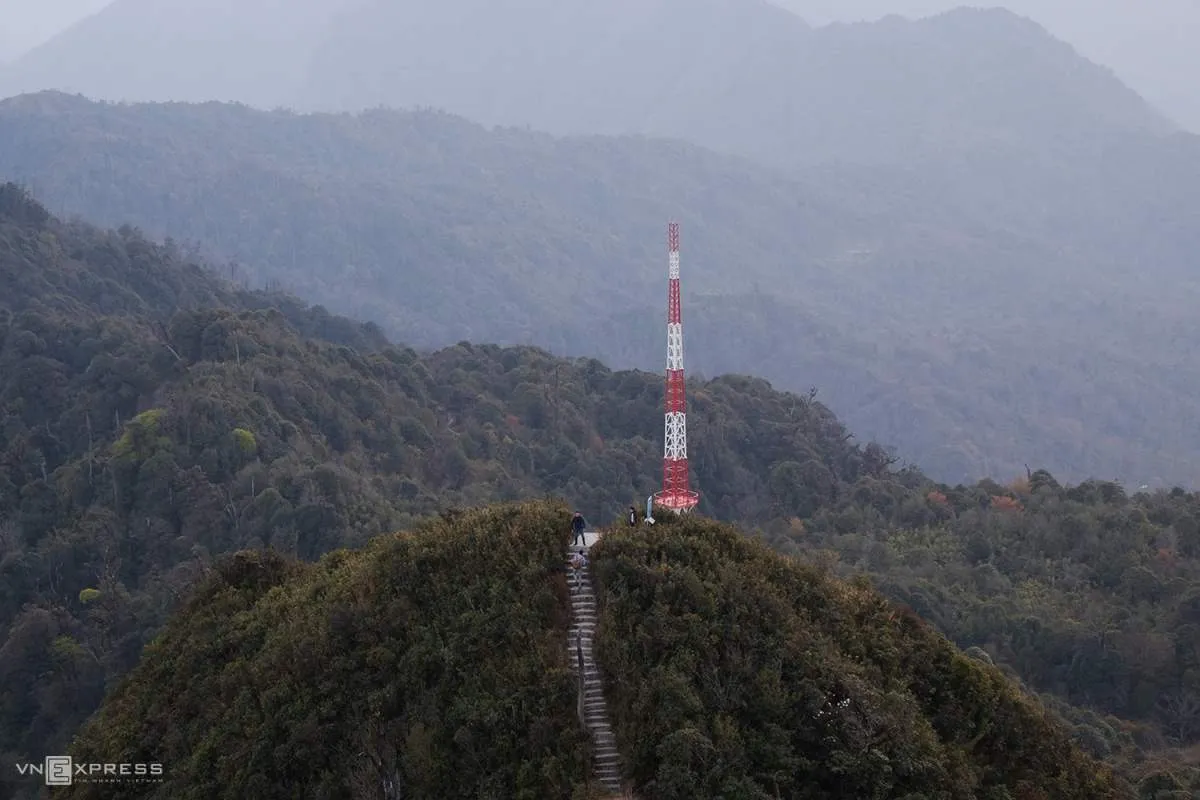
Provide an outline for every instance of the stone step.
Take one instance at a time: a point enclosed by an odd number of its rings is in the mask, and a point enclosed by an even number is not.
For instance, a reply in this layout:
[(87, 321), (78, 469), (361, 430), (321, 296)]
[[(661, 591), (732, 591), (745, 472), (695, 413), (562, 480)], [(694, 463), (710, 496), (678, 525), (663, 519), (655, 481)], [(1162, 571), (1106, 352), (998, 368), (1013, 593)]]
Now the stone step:
[[(593, 743), (593, 773), (606, 791), (619, 795), (622, 790), (622, 780), (619, 767), (620, 757), (608, 718), (601, 673), (593, 657), (593, 644), (598, 624), (598, 610), (589, 567), (579, 570), (570, 570), (571, 623), (569, 627), (569, 665), (572, 673), (579, 674), (582, 660), (583, 700), (584, 724)], [(568, 550), (568, 559), (576, 551)]]

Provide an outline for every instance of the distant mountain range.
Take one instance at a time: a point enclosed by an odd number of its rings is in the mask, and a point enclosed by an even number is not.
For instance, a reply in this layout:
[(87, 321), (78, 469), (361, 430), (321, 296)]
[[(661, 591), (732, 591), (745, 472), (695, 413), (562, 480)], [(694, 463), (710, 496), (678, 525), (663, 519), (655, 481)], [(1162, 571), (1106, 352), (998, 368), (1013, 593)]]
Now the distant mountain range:
[(940, 171), (822, 166), (788, 179), (751, 163), (675, 142), (629, 138), (560, 138), (516, 130), (492, 131), (444, 114), (387, 112), (300, 116), (217, 104), (108, 106), (48, 93), (0, 103), (0, 175), (25, 181), (58, 212), (83, 214), (107, 225), (129, 222), (239, 263), (238, 274), (281, 283), (333, 310), (376, 321), (400, 341), (426, 347), (468, 340), (536, 344), (658, 371), (662, 366), (666, 219), (683, 221), (687, 366), (699, 372), (756, 374), (802, 392), (812, 386), (859, 434), (889, 443), (936, 478), (954, 481), (1022, 473), (1027, 463), (1071, 480), (1094, 476), (1155, 484), (1194, 481), (1200, 437), (1188, 422), (1200, 414), (1200, 375), (1192, 333), (1200, 289), (1193, 265), (1200, 243), (1200, 139), (1130, 135), (1062, 158), (1018, 159), (1002, 152), (959, 157), (988, 181), (964, 179), (949, 159)]
[(1170, 125), (1106, 70), (1087, 61), (1033, 23), (1001, 10), (961, 10), (913, 23), (892, 17), (875, 24), (812, 29), (796, 16), (762, 0), (614, 0), (601, 4), (576, 0), (363, 0), (345, 7), (330, 0), (213, 0), (120, 0), (20, 59), (0, 83), (0, 94), (54, 88), (112, 100), (238, 101), (261, 107), (351, 111), (382, 105), (442, 108), (486, 124), (527, 125), (554, 133), (636, 133), (687, 139), (710, 147), (788, 166), (838, 160), (896, 163), (997, 148), (1068, 150), (1103, 133), (1168, 130)]
[[(1059, 38), (1071, 43), (1083, 56), (1115, 70), (1116, 74), (1158, 108), (1193, 132), (1200, 132), (1200, 95), (1197, 91), (1197, 77), (1200, 73), (1200, 50), (1193, 44), (1200, 36), (1200, 6), (1193, 0), (1155, 0), (1154, 4), (1137, 5), (1124, 0), (994, 0), (994, 4), (1035, 20)], [(933, 16), (964, 4), (961, 0), (771, 0), (816, 26), (879, 19), (890, 14), (914, 18)]]

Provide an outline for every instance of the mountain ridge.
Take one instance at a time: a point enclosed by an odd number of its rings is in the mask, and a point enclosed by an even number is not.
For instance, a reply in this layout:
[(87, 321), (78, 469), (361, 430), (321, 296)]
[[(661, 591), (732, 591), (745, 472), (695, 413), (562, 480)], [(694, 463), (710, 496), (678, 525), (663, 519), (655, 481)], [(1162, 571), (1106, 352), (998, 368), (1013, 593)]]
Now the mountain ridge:
[[(1058, 134), (1063, 149), (1112, 129), (1162, 133), (1170, 124), (1109, 72), (1087, 61), (1030, 21), (1000, 10), (962, 10), (926, 20), (812, 29), (792, 14), (762, 0), (708, 0), (701, 5), (673, 0), (625, 2), (615, 14), (576, 4), (482, 4), (475, 0), (448, 0), (435, 8), (366, 1), (336, 13), (326, 2), (306, 2), (282, 30), (269, 0), (209, 25), (216, 44), (193, 32), (196, 52), (178, 43), (149, 56), (121, 40), (123, 26), (145, 25), (139, 0), (121, 0), (14, 64), (5, 94), (56, 87), (112, 100), (236, 100), (266, 107), (289, 106), (309, 110), (357, 111), (378, 106), (436, 106), (486, 124), (527, 125), (557, 133), (642, 134), (681, 138), (769, 163), (797, 166), (834, 160), (900, 163), (946, 150), (977, 150), (1007, 139), (1029, 147)], [(119, 52), (127, 77), (113, 77), (113, 60), (89, 66), (89, 36), (107, 42), (96, 53)], [(179, 17), (193, 0), (176, 0), (158, 42), (171, 42), (169, 18)], [(124, 89), (96, 82), (169, 81), (158, 88)], [(201, 57), (219, 43), (230, 53), (220, 66)], [(150, 72), (138, 66), (151, 57), (164, 68)], [(266, 71), (253, 63), (258, 53), (272, 67)], [(225, 40), (241, 36), (242, 50)], [(262, 45), (263, 31), (274, 44)]]
[(263, 112), (224, 104), (107, 105), (49, 92), (0, 102), (0, 173), (27, 182), (53, 208), (113, 226), (131, 222), (223, 261), (236, 261), (255, 284), (277, 283), (334, 311), (374, 321), (391, 337), (417, 347), (442, 347), (467, 338), (534, 346), (657, 372), (662, 362), (648, 342), (661, 341), (666, 218), (682, 221), (689, 369), (760, 374), (786, 390), (814, 387), (857, 430), (896, 447), (902, 456), (949, 482), (1021, 473), (1025, 463), (1039, 463), (1070, 480), (1117, 477), (1135, 486), (1190, 482), (1200, 439), (1181, 425), (1199, 393), (1188, 383), (1195, 354), (1178, 335), (1200, 295), (1190, 256), (1200, 244), (1200, 231), (1188, 221), (1200, 211), (1200, 138), (1181, 133), (1165, 139), (1138, 138), (1048, 161), (976, 155), (967, 167), (996, 176), (986, 185), (964, 178), (953, 161), (938, 169), (822, 167), (791, 178), (750, 162), (674, 140), (558, 136), (515, 129), (492, 130), (445, 113), (377, 111), (351, 116)]
[[(525, 503), (452, 514), (413, 533), (381, 537), (356, 554), (339, 550), (311, 567), (292, 566), (271, 555), (241, 553), (221, 563), (81, 735), (72, 752), (84, 762), (118, 754), (121, 762), (158, 762), (171, 770), (162, 784), (135, 788), (137, 797), (294, 796), (297, 792), (378, 798), (384, 786), (415, 794), (599, 797), (585, 790), (586, 769), (567, 659), (567, 601), (562, 565), (569, 515), (566, 505)], [(616, 737), (629, 757), (636, 794), (649, 800), (718, 796), (775, 797), (904, 796), (924, 792), (967, 800), (1007, 795), (1097, 800), (1133, 797), (1106, 769), (1082, 754), (1036, 703), (1021, 697), (997, 670), (961, 655), (914, 617), (900, 614), (871, 590), (837, 583), (707, 521), (665, 523), (647, 534), (612, 532), (593, 549), (600, 610), (596, 636), (614, 710)], [(70, 797), (97, 797), (94, 786), (71, 788)], [(279, 770), (281, 750), (297, 766)], [(224, 751), (198, 745), (217, 736)]]
[[(0, 522), (0, 675), (28, 675), (36, 691), (0, 694), (0, 759), (19, 764), (64, 748), (112, 682), (127, 674), (172, 610), (221, 557), (246, 548), (269, 548), (305, 562), (443, 514), (451, 522), (466, 508), (547, 495), (567, 497), (597, 525), (653, 491), (661, 473), (662, 373), (614, 372), (593, 359), (563, 360), (531, 348), (462, 343), (433, 353), (373, 344), (361, 325), (329, 316), (307, 334), (269, 303), (199, 272), (168, 245), (154, 245), (132, 229), (108, 231), (56, 219), (17, 187), (0, 190), (0, 307), (0, 351), (0, 508), (13, 509)], [(763, 379), (730, 375), (706, 381), (693, 374), (689, 387), (689, 454), (703, 514), (740, 522), (744, 532), (843, 577), (866, 577), (968, 650), (970, 659), (995, 666), (1052, 709), (1047, 725), (1067, 725), (1075, 742), (1148, 792), (1200, 786), (1188, 748), (1200, 739), (1191, 653), (1200, 648), (1189, 586), (1200, 580), (1200, 495), (1182, 490), (1128, 493), (1108, 481), (1064, 486), (1043, 469), (1008, 484), (938, 485), (873, 443), (863, 446), (816, 397), (775, 392)], [(689, 578), (674, 585), (672, 597), (703, 608), (719, 602)], [(699, 725), (700, 736), (671, 737), (676, 746), (729, 741)], [(658, 755), (634, 753), (644, 775)], [(644, 577), (660, 580), (634, 563), (633, 588)], [(634, 727), (659, 724), (641, 715)]]

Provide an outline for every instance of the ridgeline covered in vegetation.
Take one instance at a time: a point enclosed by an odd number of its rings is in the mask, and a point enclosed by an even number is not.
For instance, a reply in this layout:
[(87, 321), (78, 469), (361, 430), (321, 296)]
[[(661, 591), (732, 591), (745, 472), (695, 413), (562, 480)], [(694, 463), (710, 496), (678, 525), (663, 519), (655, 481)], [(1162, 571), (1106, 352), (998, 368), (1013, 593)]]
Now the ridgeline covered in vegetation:
[[(0, 194), (0, 589), (0, 673), (35, 691), (0, 692), (0, 758), (18, 761), (61, 750), (114, 678), (128, 670), (190, 584), (221, 553), (266, 546), (309, 561), (337, 547), (354, 546), (452, 506), (557, 494), (571, 498), (596, 523), (652, 491), (660, 457), (661, 377), (609, 370), (595, 360), (557, 360), (536, 349), (462, 345), (428, 355), (377, 343), (373, 331), (281, 298), (279, 311), (272, 296), (236, 291), (129, 230), (108, 232), (55, 220), (20, 191), (10, 186)], [(692, 402), (705, 419), (691, 433), (703, 450), (698, 481), (711, 494), (703, 510), (722, 517), (766, 520), (773, 511), (766, 481), (772, 460), (804, 454), (838, 485), (887, 468), (882, 450), (853, 446), (828, 408), (774, 391), (762, 381), (728, 377), (693, 387)]]
[(739, 797), (750, 798), (1040, 798), (1097, 800), (1128, 796), (1107, 773), (1078, 751), (1056, 721), (992, 667), (967, 658), (914, 614), (895, 607), (863, 581), (843, 584), (816, 568), (785, 559), (729, 527), (703, 519), (667, 517), (653, 528), (606, 537), (592, 552), (602, 590), (598, 653), (606, 674), (618, 734), (638, 781), (655, 798)]
[[(1074, 724), (1078, 740), (1092, 753), (1121, 765), (1129, 774), (1178, 791), (1200, 791), (1195, 748), (1200, 734), (1200, 495), (1180, 489), (1129, 494), (1116, 484), (1096, 481), (1065, 487), (1044, 471), (1002, 485), (987, 480), (973, 486), (927, 486), (919, 492), (900, 492), (888, 484), (862, 485), (806, 518), (770, 522), (763, 532), (776, 548), (833, 564), (842, 575), (865, 574), (887, 595), (911, 608), (975, 656), (998, 665), (1036, 691)], [(1154, 752), (1177, 766), (1169, 770)]]
[[(467, 344), (425, 354), (388, 344), (377, 330), (310, 308), (283, 294), (240, 291), (130, 228), (110, 232), (55, 219), (18, 188), (0, 187), (0, 674), (0, 762), (19, 763), (61, 751), (113, 683), (128, 672), (183, 597), (221, 554), (263, 546), (303, 561), (415, 524), (448, 508), (555, 495), (566, 497), (599, 524), (654, 489), (660, 461), (661, 376), (609, 370), (597, 361), (556, 359), (539, 350)], [(981, 661), (992, 661), (1070, 721), (1078, 742), (1151, 790), (1200, 788), (1190, 749), (1200, 741), (1200, 628), (1192, 608), (1200, 578), (1200, 495), (1180, 490), (1129, 495), (1110, 482), (1062, 486), (1044, 471), (1009, 485), (939, 486), (913, 468), (898, 469), (878, 444), (861, 445), (816, 398), (776, 392), (762, 379), (730, 376), (689, 383), (691, 457), (704, 515), (738, 523), (779, 549), (832, 565), (844, 575), (867, 573), (887, 596), (911, 607)]]
[[(533, 504), (487, 509), (428, 523), (412, 534), (383, 535), (358, 552), (336, 551), (310, 566), (267, 552), (241, 552), (218, 562), (73, 746), (76, 758), (164, 764), (165, 782), (126, 789), (123, 796), (199, 800), (216, 797), (275, 798), (376, 798), (387, 781), (396, 797), (568, 798), (587, 784), (586, 735), (575, 715), (575, 684), (566, 662), (567, 601), (562, 569), (567, 508)], [(103, 797), (107, 787), (76, 786), (66, 797)]]
[[(524, 798), (587, 797), (586, 737), (575, 717), (575, 687), (566, 663), (568, 604), (563, 564), (568, 506), (527, 502), (450, 515), (413, 533), (380, 537), (358, 553), (338, 551), (307, 567), (264, 554), (240, 553), (219, 563), (81, 735), (72, 753), (84, 762), (101, 759), (164, 764), (165, 782), (133, 786), (124, 796), (186, 800), (214, 797), (378, 797), (386, 780), (394, 796)], [(748, 542), (737, 531), (700, 520), (623, 535), (596, 550), (602, 601), (600, 628), (619, 741), (631, 759), (637, 794), (647, 800), (708, 798), (1042, 798), (1091, 800), (1124, 797), (1105, 770), (1078, 751), (1052, 720), (993, 668), (969, 660), (912, 615), (899, 614), (873, 590), (842, 584)], [(64, 797), (104, 797), (104, 787), (78, 785)]]
[[(237, 261), (239, 278), (280, 283), (335, 312), (377, 322), (393, 339), (415, 347), (444, 347), (462, 340), (543, 346), (559, 354), (597, 357), (610, 366), (660, 371), (666, 218), (682, 222), (689, 370), (756, 375), (801, 393), (816, 385), (853, 431), (888, 442), (932, 477), (953, 482), (1015, 474), (1028, 462), (1075, 481), (1098, 475), (1162, 487), (1192, 479), (1200, 462), (1200, 383), (1190, 379), (1191, 345), (1177, 333), (1191, 325), (1200, 290), (1192, 279), (1200, 208), (1200, 136), (1099, 147), (1089, 127), (1081, 144), (1031, 156), (989, 146), (972, 158), (947, 160), (944, 151), (918, 169), (879, 170), (827, 164), (795, 177), (676, 141), (589, 137), (560, 139), (523, 129), (494, 130), (440, 112), (375, 110), (349, 115), (265, 112), (228, 104), (103, 104), (51, 92), (0, 100), (0, 176), (29, 182), (50, 207), (113, 227), (131, 222), (188, 250)], [(1011, 15), (964, 14), (983, 30)]]

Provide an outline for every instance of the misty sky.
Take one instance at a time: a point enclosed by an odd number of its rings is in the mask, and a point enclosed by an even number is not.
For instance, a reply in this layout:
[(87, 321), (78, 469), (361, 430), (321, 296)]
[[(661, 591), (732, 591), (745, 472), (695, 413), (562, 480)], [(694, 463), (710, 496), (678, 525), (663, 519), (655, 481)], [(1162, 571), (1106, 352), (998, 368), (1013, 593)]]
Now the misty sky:
[[(1200, 22), (1200, 0), (1001, 0), (998, 4), (1037, 21), (1092, 60), (1113, 68), (1119, 77), (1170, 116), (1191, 129), (1200, 131)], [(81, 18), (107, 5), (110, 0), (0, 0), (0, 59), (6, 59), (37, 44)], [(892, 12), (917, 18), (967, 3), (954, 0), (771, 0), (797, 12), (814, 24), (877, 18)]]
[(31, 47), (35, 46), (76, 21), (104, 7), (111, 0), (0, 0), (0, 59), (6, 60)]

